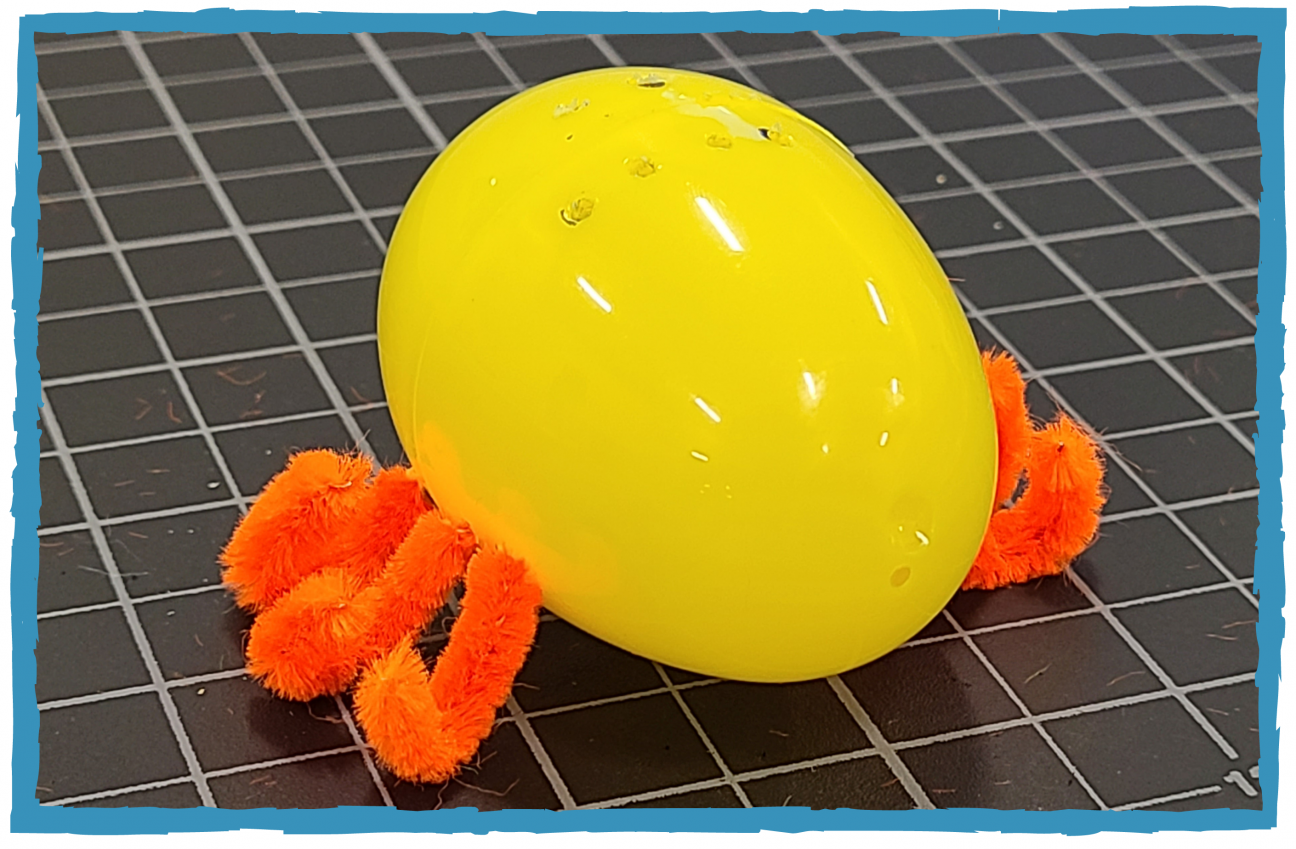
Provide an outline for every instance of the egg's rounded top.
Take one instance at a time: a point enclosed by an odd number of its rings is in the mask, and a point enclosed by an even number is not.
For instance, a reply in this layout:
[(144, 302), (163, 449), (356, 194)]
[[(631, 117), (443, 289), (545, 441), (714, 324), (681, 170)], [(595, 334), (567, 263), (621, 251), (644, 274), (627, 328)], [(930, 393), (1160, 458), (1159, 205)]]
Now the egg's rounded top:
[(467, 128), (443, 151), (415, 189), (395, 230), (380, 285), (378, 338), (386, 395), (399, 437), (418, 474), (442, 508), (527, 560), (540, 578), (547, 607), (595, 636), (654, 660), (708, 674), (760, 681), (800, 680), (846, 670), (886, 653), (923, 627), (949, 599), (972, 563), (990, 515), (996, 460), (994, 416), (971, 330), (939, 265), (905, 214), (839, 141), (788, 106), (729, 80), (674, 69), (614, 68), (575, 74), (534, 87), (500, 104)]

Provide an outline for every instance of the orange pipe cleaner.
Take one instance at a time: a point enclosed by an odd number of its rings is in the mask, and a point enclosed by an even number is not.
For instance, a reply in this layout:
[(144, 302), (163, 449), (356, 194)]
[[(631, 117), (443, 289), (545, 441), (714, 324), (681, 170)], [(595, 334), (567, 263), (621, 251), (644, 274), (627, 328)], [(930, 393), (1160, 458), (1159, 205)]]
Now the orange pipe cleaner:
[(362, 664), (383, 654), (409, 634), (417, 633), (441, 606), (460, 577), (476, 543), (466, 525), (456, 525), (432, 510), (421, 515), (379, 576), (367, 585), (356, 571), (334, 566), (308, 577), (255, 620), (247, 645), (247, 669), (280, 696), (305, 701), (320, 695), (342, 692), (355, 678)]
[(408, 637), (364, 672), (354, 694), (357, 717), (382, 764), (399, 777), (409, 781), (436, 782), (447, 780), (476, 752), (480, 741), (492, 731), (496, 711), (507, 699), (535, 635), (542, 592), (523, 563), (498, 549), (478, 553), (468, 566), (465, 592), (457, 622), (430, 676)]
[(266, 485), (251, 512), (243, 519), (220, 557), (224, 565), (223, 581), (233, 592), (239, 606), (255, 611), (263, 609), (304, 578), (333, 563), (337, 557), (337, 540), (356, 519), (359, 502), (367, 492), (366, 480), (372, 469), (370, 461), (358, 456), (342, 456), (326, 450), (313, 450), (294, 455), (287, 467)]
[[(995, 409), (999, 441), (999, 465), (995, 507), (984, 539), (962, 589), (990, 589), (1060, 572), (1093, 541), (1099, 527), (1099, 515), (1105, 501), (1102, 452), (1095, 441), (1069, 417), (1060, 412), (1054, 422), (1038, 430), (1030, 423), (1024, 398), (1025, 385), (1014, 360), (1007, 353), (983, 353), (983, 363)], [(1023, 472), (1027, 481), (1025, 490), (1012, 506), (1002, 506), (1015, 490)]]
[[(372, 468), (363, 458), (312, 450), (296, 456), (268, 486), (238, 527), (222, 555), (225, 581), (242, 605), (258, 612), (247, 643), (248, 671), (279, 696), (302, 701), (345, 690), (368, 663), (356, 696), (357, 716), (381, 761), (400, 777), (420, 781), (443, 780), (453, 775), (491, 731), (495, 710), (506, 700), (535, 635), (542, 593), (522, 561), (497, 550), (475, 554), (477, 542), (467, 525), (451, 521), (432, 508), (409, 469), (389, 468), (366, 480)], [(458, 621), (431, 677), (412, 643), (467, 570), (466, 591)]]

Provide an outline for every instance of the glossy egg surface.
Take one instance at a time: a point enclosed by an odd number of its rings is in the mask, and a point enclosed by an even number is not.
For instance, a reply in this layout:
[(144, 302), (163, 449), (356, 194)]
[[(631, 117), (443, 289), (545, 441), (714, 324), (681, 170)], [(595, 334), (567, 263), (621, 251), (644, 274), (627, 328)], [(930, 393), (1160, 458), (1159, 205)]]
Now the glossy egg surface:
[(471, 522), (480, 537), (526, 558), (541, 580), (547, 608), (598, 638), (653, 660), (701, 673), (752, 681), (798, 681), (854, 668), (899, 646), (937, 615), (969, 569), (988, 523), (995, 480), (996, 440), (991, 403), (970, 327), (937, 261), (905, 214), (844, 146), (816, 124), (765, 95), (723, 79), (675, 70), (615, 67), (561, 78), (522, 92), (479, 118), (443, 151), (416, 187), (394, 232), (379, 289), (378, 344), (388, 403), (401, 442), (427, 489), (446, 512)]

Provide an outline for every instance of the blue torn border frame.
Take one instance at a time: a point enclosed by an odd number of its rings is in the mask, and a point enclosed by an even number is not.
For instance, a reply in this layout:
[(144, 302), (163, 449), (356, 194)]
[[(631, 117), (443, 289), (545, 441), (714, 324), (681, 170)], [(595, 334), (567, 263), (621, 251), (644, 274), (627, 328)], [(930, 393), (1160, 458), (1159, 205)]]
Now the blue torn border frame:
[[(22, 833), (131, 834), (262, 829), (307, 834), (412, 831), (442, 833), (613, 831), (709, 832), (908, 831), (1063, 833), (1191, 831), (1275, 828), (1277, 822), (1278, 772), (1277, 696), (1285, 591), (1281, 522), (1281, 444), (1284, 421), (1281, 404), (1284, 328), (1280, 320), (1286, 269), (1283, 119), (1285, 8), (1147, 7), (1050, 13), (979, 10), (901, 12), (713, 13), (570, 12), (453, 14), (309, 13), (212, 9), (197, 12), (65, 13), (25, 16), (20, 19), (17, 82), (20, 137), (12, 243), (17, 381), (14, 427), (17, 434), (11, 582), (14, 714), (11, 831)], [(474, 809), (417, 812), (356, 807), (321, 810), (253, 810), (41, 807), (33, 798), (38, 772), (38, 713), (34, 698), (39, 495), (37, 315), (42, 255), (36, 246), (38, 220), (35, 32), (94, 32), (120, 29), (142, 31), (238, 32), (483, 31), (494, 36), (551, 33), (778, 32), (817, 30), (825, 34), (871, 31), (947, 36), (1001, 32), (1145, 33), (1226, 33), (1256, 35), (1261, 41), (1258, 124), (1263, 148), (1258, 328), (1256, 333), (1259, 427), (1255, 445), (1260, 491), (1255, 586), (1260, 595), (1258, 684), (1261, 739), (1260, 783), (1265, 789), (1263, 810), (1009, 812), (975, 809), (924, 811), (811, 810), (802, 808), (478, 812)]]

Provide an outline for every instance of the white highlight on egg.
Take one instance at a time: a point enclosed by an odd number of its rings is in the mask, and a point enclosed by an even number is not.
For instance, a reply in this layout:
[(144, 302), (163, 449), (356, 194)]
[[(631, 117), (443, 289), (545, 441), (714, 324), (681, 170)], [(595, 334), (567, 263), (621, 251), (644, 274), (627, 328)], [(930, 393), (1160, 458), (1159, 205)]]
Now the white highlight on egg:
[(887, 397), (887, 402), (892, 409), (898, 408), (905, 400), (905, 395), (903, 394), (901, 386), (897, 378), (891, 378), (889, 385), (889, 393)]
[(812, 372), (805, 368), (805, 364), (802, 362), (801, 381), (797, 388), (803, 408), (808, 413), (815, 413), (825, 394), (826, 376), (824, 372)]
[(721, 423), (721, 416), (701, 398), (697, 396), (693, 396), (693, 400), (700, 410), (716, 423)]
[(577, 281), (579, 286), (589, 298), (595, 302), (604, 312), (610, 313), (613, 309), (611, 304), (597, 291), (592, 286), (583, 276), (578, 276)]
[(888, 317), (881, 300), (878, 292), (872, 280), (868, 278), (866, 285), (870, 294), (876, 312), (882, 324), (889, 325)]
[(691, 451), (691, 456), (701, 461), (705, 462), (709, 461), (709, 457), (706, 455), (697, 451)]
[(694, 199), (701, 211), (729, 248), (737, 253), (745, 250), (729, 226), (707, 198), (699, 196)]
[(809, 371), (803, 371), (802, 374), (807, 391), (812, 401), (817, 401), (819, 396), (819, 390), (814, 377)]

